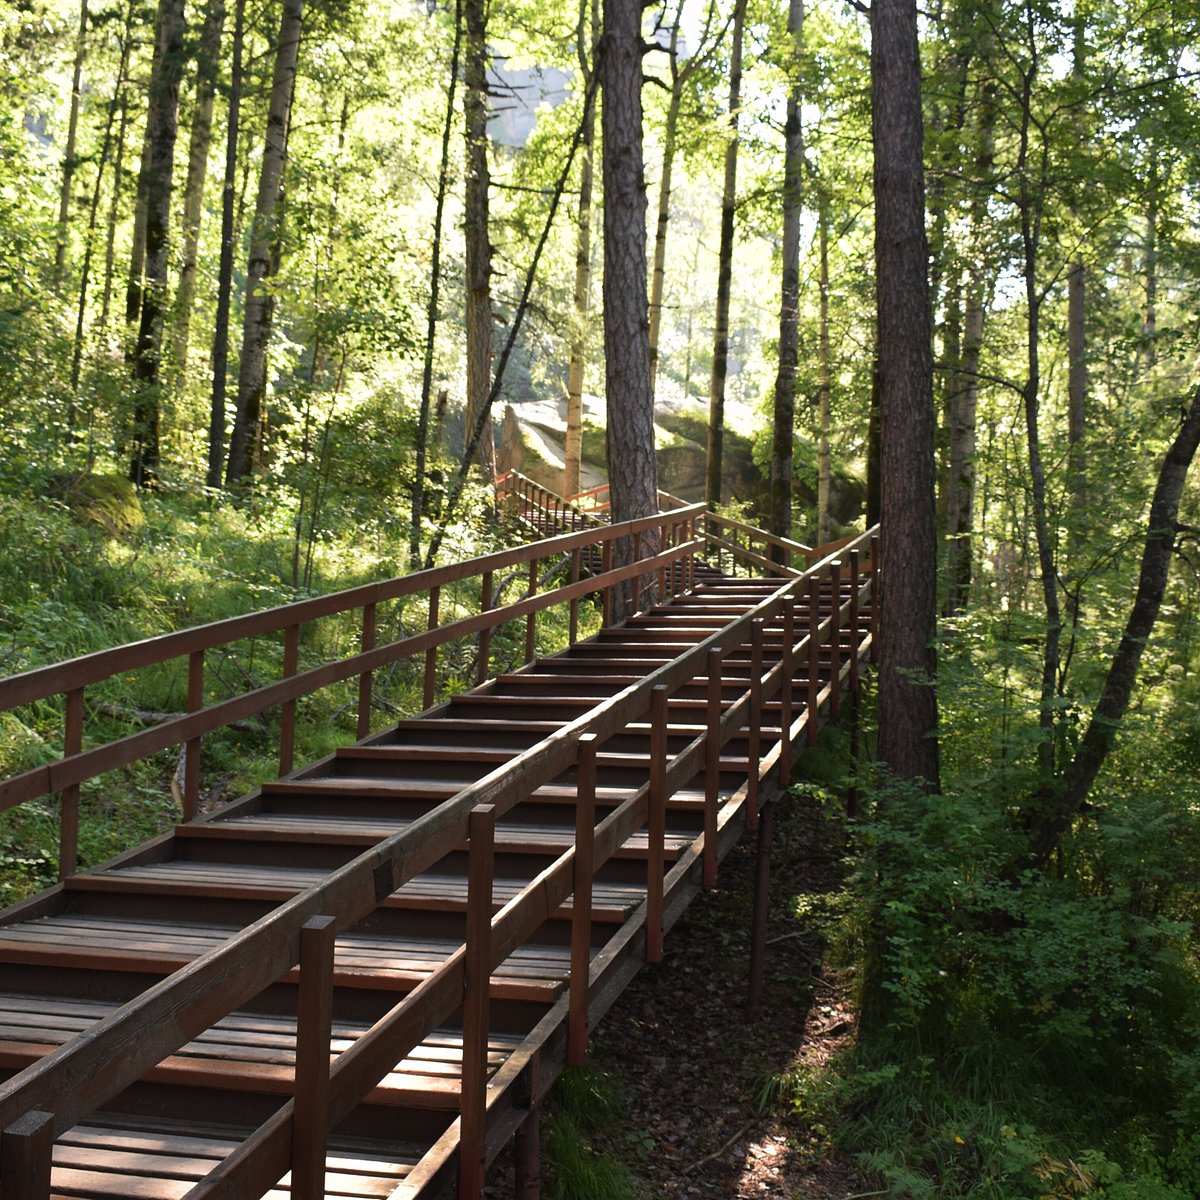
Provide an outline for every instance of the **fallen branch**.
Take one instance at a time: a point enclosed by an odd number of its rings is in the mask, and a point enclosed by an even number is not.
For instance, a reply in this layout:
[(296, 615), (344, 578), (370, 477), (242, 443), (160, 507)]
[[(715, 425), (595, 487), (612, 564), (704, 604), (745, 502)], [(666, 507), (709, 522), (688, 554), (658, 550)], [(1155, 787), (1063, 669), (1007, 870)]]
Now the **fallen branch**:
[(757, 1117), (749, 1122), (717, 1149), (703, 1158), (685, 1167), (681, 1173), (685, 1176), (720, 1157), (751, 1130), (757, 1122)]

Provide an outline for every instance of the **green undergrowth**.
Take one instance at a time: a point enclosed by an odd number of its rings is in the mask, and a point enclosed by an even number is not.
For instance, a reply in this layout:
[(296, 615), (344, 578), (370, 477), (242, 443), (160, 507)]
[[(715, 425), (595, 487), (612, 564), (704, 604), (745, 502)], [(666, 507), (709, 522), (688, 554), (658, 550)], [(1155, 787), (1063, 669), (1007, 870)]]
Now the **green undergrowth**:
[(620, 1124), (622, 1108), (618, 1086), (609, 1076), (591, 1067), (568, 1067), (563, 1071), (550, 1093), (543, 1128), (543, 1149), (546, 1166), (545, 1193), (547, 1200), (638, 1200), (649, 1196), (646, 1184), (625, 1160), (597, 1146), (598, 1135), (611, 1133), (613, 1127)]

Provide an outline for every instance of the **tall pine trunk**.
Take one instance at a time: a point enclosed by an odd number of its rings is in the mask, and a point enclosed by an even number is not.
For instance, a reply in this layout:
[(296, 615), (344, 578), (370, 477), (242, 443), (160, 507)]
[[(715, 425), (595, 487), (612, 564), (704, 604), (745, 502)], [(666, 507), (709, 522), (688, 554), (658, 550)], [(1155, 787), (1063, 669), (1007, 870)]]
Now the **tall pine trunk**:
[[(605, 50), (601, 65), (603, 89), (604, 277), (603, 286), (607, 413), (607, 452), (613, 523), (657, 513), (657, 481), (649, 358), (646, 239), (641, 97), (643, 44), (640, 0), (604, 0)], [(637, 556), (631, 538), (620, 539), (616, 548), (617, 566)], [(624, 616), (625, 596), (620, 595), (615, 612), (617, 620)], [(657, 539), (650, 539), (644, 548), (656, 551)]]
[(226, 130), (226, 148), (222, 197), (222, 220), (216, 307), (212, 353), (212, 378), (206, 482), (210, 488), (220, 487), (224, 459), (225, 405), (227, 387), (229, 324), (232, 295), (233, 257), (236, 234), (235, 215), (237, 184), (237, 152), (239, 135), (245, 0), (235, 0), (231, 67)]
[(76, 42), (73, 68), (67, 139), (64, 150), (55, 259), (55, 280), (61, 285), (63, 274), (70, 217), (70, 209), (73, 177), (76, 166), (78, 122), (82, 98), (82, 75), (86, 54), (86, 39), (89, 17), (88, 0), (81, 0), (79, 12), (79, 25)]
[[(582, 399), (584, 383), (591, 281), (591, 237), (593, 190), (593, 156), (596, 106), (589, 104), (585, 113), (580, 143), (581, 158), (576, 230), (575, 271), (569, 357), (566, 424), (564, 450), (563, 494), (569, 497), (579, 493), (582, 451)], [(600, 25), (598, 0), (582, 0), (577, 40), (582, 90), (586, 96), (595, 68), (595, 52), (599, 41)]]
[(940, 785), (933, 639), (936, 631), (937, 575), (933, 390), (927, 249), (925, 227), (921, 89), (916, 0), (874, 0), (871, 10), (872, 123), (874, 154), (875, 240), (879, 382), (881, 405), (881, 496), (883, 519), (881, 572), (878, 755), (899, 778), (923, 780), (933, 790)]
[(484, 0), (464, 0), (466, 35), (464, 67), (464, 95), (466, 147), (465, 234), (467, 389), (465, 440), (468, 446), (481, 422), (486, 422), (474, 459), (489, 480), (495, 475), (495, 455), (489, 415), (484, 412), (492, 381), (493, 315), (490, 284), (492, 271), (489, 226), (488, 102), (486, 77), (487, 51)]
[[(799, 291), (800, 228), (803, 161), (800, 87), (798, 80), (793, 82), (787, 102), (783, 196), (781, 293), (777, 375), (775, 383), (768, 529), (778, 537), (791, 538), (793, 519), (793, 468)], [(803, 27), (803, 0), (789, 0), (788, 33), (793, 55), (799, 51)], [(780, 547), (772, 547), (772, 555), (782, 560), (784, 553)]]
[(284, 0), (274, 66), (267, 127), (248, 263), (242, 349), (239, 371), (237, 404), (226, 470), (226, 485), (241, 483), (255, 470), (259, 455), (259, 429), (267, 381), (267, 353), (273, 321), (274, 299), (266, 281), (271, 274), (281, 218), (281, 202), (291, 108), (302, 27), (304, 0)]
[(157, 23), (156, 53), (159, 69), (151, 81), (146, 134), (147, 153), (140, 172), (145, 182), (145, 244), (144, 277), (133, 374), (135, 395), (134, 424), (129, 477), (139, 487), (155, 483), (159, 464), (160, 385), (163, 323), (166, 306), (168, 261), (174, 158), (178, 119), (178, 96), (183, 67), (185, 24), (183, 0), (160, 0)]
[(739, 111), (740, 103), (743, 37), (746, 0), (737, 0), (732, 25), (732, 40), (730, 64), (730, 96), (725, 160), (714, 333), (713, 359), (710, 380), (705, 504), (711, 512), (720, 504), (722, 495), (724, 411), (728, 363), (729, 319), (736, 197)]
[(828, 253), (830, 214), (828, 194), (822, 185), (818, 194), (819, 288), (818, 363), (818, 459), (817, 526), (816, 545), (825, 545), (830, 539), (831, 468), (830, 437), (831, 409), (831, 369), (829, 311), (829, 293), (830, 287)]
[(175, 302), (174, 353), (175, 370), (180, 379), (186, 379), (191, 317), (194, 302), (204, 195), (212, 130), (212, 120), (216, 87), (220, 66), (220, 48), (225, 15), (224, 0), (209, 0), (199, 42), (196, 69), (196, 81), (183, 208), (183, 238), (180, 270)]

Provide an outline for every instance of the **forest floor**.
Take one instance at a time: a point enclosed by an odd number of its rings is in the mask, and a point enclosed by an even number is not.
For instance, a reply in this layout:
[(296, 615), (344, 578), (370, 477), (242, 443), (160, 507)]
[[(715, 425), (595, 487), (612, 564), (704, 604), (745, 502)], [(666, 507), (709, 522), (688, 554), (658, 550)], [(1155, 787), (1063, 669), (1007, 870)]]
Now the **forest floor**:
[[(820, 1113), (799, 1116), (786, 1101), (786, 1080), (817, 1075), (854, 1039), (855, 1023), (848, 978), (822, 963), (825, 946), (819, 915), (841, 888), (844, 856), (842, 824), (828, 819), (818, 798), (791, 795), (776, 805), (765, 987), (762, 1006), (752, 1014), (746, 1007), (756, 839), (748, 834), (721, 865), (718, 887), (697, 899), (667, 937), (663, 965), (643, 971), (607, 1015), (592, 1041), (592, 1061), (612, 1078), (620, 1101), (621, 1124), (599, 1142), (609, 1153), (625, 1159), (646, 1183), (646, 1195), (694, 1200), (747, 1200), (769, 1196), (787, 1200), (843, 1200), (872, 1190), (834, 1150)], [(811, 916), (797, 917), (793, 897), (805, 895)]]

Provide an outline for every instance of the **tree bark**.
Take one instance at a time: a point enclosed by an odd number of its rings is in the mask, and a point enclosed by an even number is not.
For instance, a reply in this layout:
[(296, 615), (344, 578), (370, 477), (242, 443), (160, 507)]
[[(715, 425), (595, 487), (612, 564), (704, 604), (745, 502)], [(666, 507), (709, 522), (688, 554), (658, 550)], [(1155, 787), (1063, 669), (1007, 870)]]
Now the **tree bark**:
[(228, 364), (229, 321), (232, 293), (233, 257), (236, 234), (235, 215), (238, 140), (239, 136), (245, 0), (235, 0), (231, 65), (226, 134), (226, 148), (222, 200), (221, 244), (218, 269), (217, 298), (212, 354), (212, 385), (208, 441), (207, 486), (214, 489), (220, 486), (224, 456), (225, 416)]
[(1178, 433), (1163, 459), (1150, 508), (1137, 591), (1126, 625), (1086, 732), (1066, 770), (1060, 794), (1051, 804), (1043, 804), (1026, 816), (1030, 834), (1030, 862), (1043, 865), (1081, 808), (1115, 740), (1116, 732), (1129, 706), (1143, 653), (1160, 612), (1176, 538), (1179, 507), (1188, 472), (1200, 444), (1200, 390), (1196, 390), (1185, 412)]
[(963, 612), (967, 607), (973, 567), (972, 541), (975, 483), (976, 417), (979, 390), (978, 381), (984, 322), (982, 286), (977, 270), (973, 268), (969, 276), (960, 370), (955, 372), (956, 385), (949, 404), (949, 459), (946, 516), (948, 590), (946, 608), (947, 615)]
[[(603, 91), (604, 281), (603, 285), (607, 412), (607, 451), (613, 523), (657, 513), (657, 481), (649, 358), (646, 239), (641, 97), (643, 44), (640, 0), (603, 0), (605, 40), (601, 71)], [(617, 565), (633, 561), (637, 550), (626, 537), (616, 547)], [(647, 551), (657, 550), (656, 539), (644, 545)]]
[[(575, 274), (569, 356), (566, 425), (564, 444), (563, 495), (569, 497), (579, 493), (582, 451), (582, 400), (586, 363), (586, 352), (591, 280), (591, 239), (593, 188), (593, 156), (595, 120), (595, 107), (585, 101), (586, 108), (580, 141), (581, 163), (576, 228)], [(599, 6), (597, 0), (581, 0), (577, 45), (581, 81), (585, 94), (590, 87), (596, 67), (594, 57), (600, 31)]]
[(272, 272), (273, 258), (281, 216), (280, 203), (286, 159), (291, 106), (302, 27), (304, 0), (284, 0), (279, 37), (277, 45), (265, 141), (248, 264), (242, 351), (239, 369), (237, 408), (231, 437), (226, 474), (226, 485), (235, 485), (251, 474), (257, 465), (259, 428), (267, 380), (267, 350), (273, 321), (274, 301), (265, 281)]
[(717, 293), (714, 323), (714, 347), (710, 382), (706, 480), (706, 506), (714, 512), (722, 500), (723, 447), (725, 390), (728, 364), (729, 316), (736, 198), (739, 113), (742, 65), (743, 32), (747, 0), (737, 0), (733, 15), (730, 66), (730, 97), (724, 171)]
[(426, 312), (426, 326), (416, 450), (416, 462), (412, 493), (409, 551), (411, 570), (419, 570), (421, 526), (424, 510), (424, 489), (428, 450), (430, 413), (437, 322), (439, 318), (441, 274), (440, 267), (445, 204), (450, 166), (450, 141), (453, 127), (462, 35), (462, 2), (456, 0), (454, 18), (455, 22), (437, 188), (430, 271), (430, 292)]
[(818, 367), (818, 472), (816, 545), (824, 545), (830, 541), (831, 455), (830, 449), (831, 387), (830, 337), (829, 324), (829, 279), (828, 246), (830, 217), (828, 197), (822, 185), (818, 197), (819, 286)]
[[(778, 537), (790, 539), (793, 529), (793, 467), (798, 329), (801, 201), (804, 158), (801, 113), (802, 98), (798, 78), (789, 91), (786, 114), (783, 195), (781, 291), (778, 361), (773, 410), (773, 430), (770, 475), (770, 507), (768, 529)], [(793, 56), (798, 56), (803, 28), (803, 0), (789, 0), (788, 31)], [(772, 547), (772, 556), (782, 561), (787, 556), (782, 547)]]
[[(464, 210), (465, 248), (467, 372), (466, 436), (469, 442), (492, 387), (493, 314), (490, 287), (492, 264), (489, 228), (488, 100), (486, 74), (488, 57), (484, 0), (465, 0), (463, 9), (466, 28), (464, 67), (464, 90), (466, 165)], [(489, 422), (478, 444), (474, 459), (489, 482), (495, 475), (494, 443)]]
[(925, 224), (921, 87), (915, 0), (874, 0), (871, 10), (872, 121), (874, 154), (875, 248), (881, 413), (882, 532), (878, 755), (896, 777), (919, 780), (935, 791), (939, 784), (934, 637), (936, 631), (937, 575), (933, 389)]
[(177, 137), (179, 88), (183, 70), (185, 23), (183, 0), (160, 0), (157, 23), (156, 56), (160, 68), (151, 81), (146, 137), (147, 153), (140, 172), (145, 180), (145, 244), (144, 277), (134, 368), (135, 401), (133, 443), (129, 477), (139, 488), (156, 482), (159, 462), (160, 375), (164, 313), (166, 309), (167, 277), (175, 142)]
[(82, 74), (86, 53), (86, 39), (89, 13), (87, 0), (80, 0), (79, 23), (73, 68), (67, 139), (64, 150), (55, 261), (55, 280), (61, 284), (65, 261), (66, 245), (69, 226), (72, 183), (76, 164), (76, 157), (78, 122), (82, 97)]
[(194, 299), (204, 194), (211, 140), (213, 108), (220, 63), (220, 46), (225, 16), (224, 0), (209, 0), (198, 46), (195, 91), (183, 209), (183, 239), (180, 270), (175, 301), (175, 321), (173, 354), (176, 374), (182, 379), (186, 378), (191, 318)]

